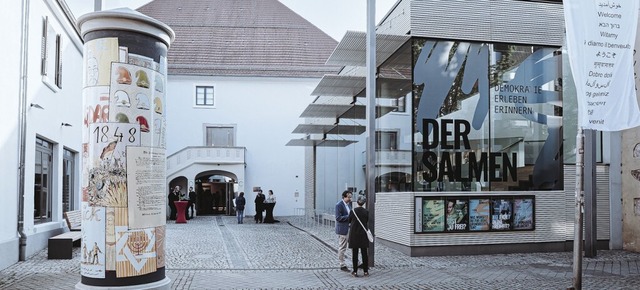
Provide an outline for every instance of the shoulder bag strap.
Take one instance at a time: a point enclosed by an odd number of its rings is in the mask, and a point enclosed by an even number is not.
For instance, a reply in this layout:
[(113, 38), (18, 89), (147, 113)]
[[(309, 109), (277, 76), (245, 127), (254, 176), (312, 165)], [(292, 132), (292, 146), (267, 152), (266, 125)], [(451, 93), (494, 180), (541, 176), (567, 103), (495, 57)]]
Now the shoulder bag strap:
[(353, 212), (355, 217), (356, 217), (358, 221), (362, 227), (365, 231), (367, 230), (364, 226), (362, 222), (360, 220), (355, 211), (355, 209), (352, 209)]

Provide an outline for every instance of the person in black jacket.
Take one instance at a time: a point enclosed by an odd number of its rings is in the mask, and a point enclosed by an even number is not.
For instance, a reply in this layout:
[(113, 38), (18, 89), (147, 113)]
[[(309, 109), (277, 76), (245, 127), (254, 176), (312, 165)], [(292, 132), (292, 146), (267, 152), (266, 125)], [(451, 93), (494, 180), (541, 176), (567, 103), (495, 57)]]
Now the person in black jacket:
[(175, 186), (173, 190), (169, 193), (168, 198), (168, 202), (170, 209), (170, 220), (176, 220), (177, 210), (176, 205), (175, 207), (174, 201), (178, 201), (179, 200), (180, 186)]
[(256, 214), (254, 218), (254, 219), (256, 223), (262, 223), (263, 221), (263, 217), (262, 213), (264, 210), (264, 206), (263, 204), (265, 200), (265, 196), (262, 191), (263, 190), (258, 190), (257, 196), (256, 197), (254, 201), (255, 203)]
[(194, 216), (195, 210), (195, 206), (197, 195), (192, 186), (189, 188), (188, 199), (188, 206), (187, 210), (189, 213), (190, 214), (186, 217), (191, 220)]
[[(366, 202), (366, 198), (363, 196), (359, 196), (357, 200), (357, 207), (350, 211), (349, 216), (349, 224), (350, 222), (349, 234), (348, 247), (352, 249), (352, 265), (354, 265), (351, 275), (357, 277), (358, 268), (362, 268), (364, 271), (364, 277), (369, 276), (368, 257), (367, 251), (369, 244), (369, 242), (366, 231), (368, 228), (368, 221), (369, 215), (368, 210), (362, 207)], [(354, 266), (358, 264), (358, 250), (360, 250), (362, 257), (362, 266)]]
[(240, 192), (238, 196), (238, 197), (235, 198), (236, 216), (237, 215), (238, 224), (243, 224), (244, 211), (245, 207), (246, 201), (244, 197), (244, 192)]

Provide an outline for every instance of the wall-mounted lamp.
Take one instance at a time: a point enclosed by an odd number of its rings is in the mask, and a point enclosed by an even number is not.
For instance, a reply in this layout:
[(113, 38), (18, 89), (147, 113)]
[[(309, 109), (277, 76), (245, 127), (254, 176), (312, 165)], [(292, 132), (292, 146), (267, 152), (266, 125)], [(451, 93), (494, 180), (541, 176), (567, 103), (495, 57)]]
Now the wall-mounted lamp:
[(71, 127), (72, 125), (68, 123), (63, 122), (62, 124), (61, 122), (61, 126), (67, 127)]
[(34, 103), (30, 103), (30, 107), (34, 107), (35, 108), (44, 110), (44, 108), (38, 104)]

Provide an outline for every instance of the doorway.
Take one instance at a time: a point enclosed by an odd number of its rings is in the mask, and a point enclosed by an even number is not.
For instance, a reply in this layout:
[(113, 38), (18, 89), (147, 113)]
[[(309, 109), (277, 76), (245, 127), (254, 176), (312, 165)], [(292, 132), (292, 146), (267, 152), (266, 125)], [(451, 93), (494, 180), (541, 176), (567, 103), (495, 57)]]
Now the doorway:
[(196, 204), (198, 215), (235, 215), (235, 211), (233, 209), (233, 201), (235, 189), (237, 186), (235, 179), (220, 172), (204, 172), (197, 175), (195, 179), (195, 190), (197, 194)]

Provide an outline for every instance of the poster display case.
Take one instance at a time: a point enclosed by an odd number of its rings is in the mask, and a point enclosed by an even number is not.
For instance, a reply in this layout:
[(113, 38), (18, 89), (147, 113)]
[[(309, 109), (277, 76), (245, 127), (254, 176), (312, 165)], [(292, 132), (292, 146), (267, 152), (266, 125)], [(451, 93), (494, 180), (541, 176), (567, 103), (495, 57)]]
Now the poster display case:
[(415, 197), (415, 228), (414, 232), (418, 234), (423, 233), (487, 232), (510, 231), (528, 231), (535, 230), (535, 195), (499, 195), (497, 196), (447, 196), (435, 197), (423, 196)]

